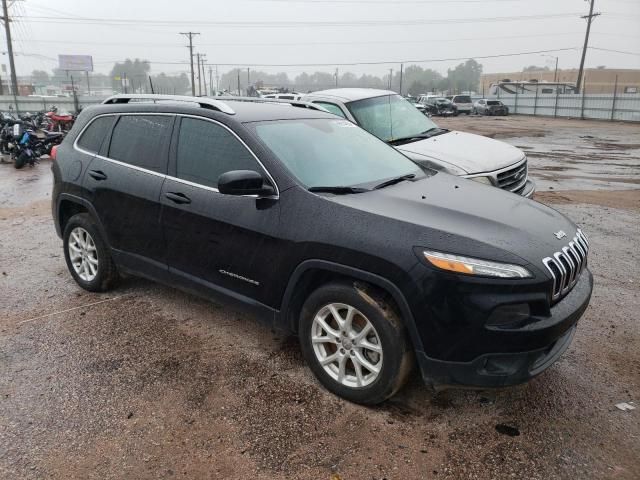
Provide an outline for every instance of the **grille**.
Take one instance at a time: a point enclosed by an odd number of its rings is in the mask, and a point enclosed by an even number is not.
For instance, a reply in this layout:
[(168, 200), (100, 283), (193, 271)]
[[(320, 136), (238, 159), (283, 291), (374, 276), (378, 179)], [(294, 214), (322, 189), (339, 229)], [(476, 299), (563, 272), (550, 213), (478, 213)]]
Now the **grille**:
[(506, 171), (502, 172), (497, 175), (497, 180), (499, 188), (514, 192), (516, 192), (524, 186), (526, 182), (528, 173), (527, 160), (526, 160), (513, 168)]
[(584, 269), (587, 263), (587, 257), (589, 246), (588, 240), (585, 234), (579, 228), (575, 236), (571, 242), (559, 251), (550, 256), (543, 259), (543, 263), (553, 278), (552, 299), (555, 300), (569, 292), (577, 282), (583, 269)]

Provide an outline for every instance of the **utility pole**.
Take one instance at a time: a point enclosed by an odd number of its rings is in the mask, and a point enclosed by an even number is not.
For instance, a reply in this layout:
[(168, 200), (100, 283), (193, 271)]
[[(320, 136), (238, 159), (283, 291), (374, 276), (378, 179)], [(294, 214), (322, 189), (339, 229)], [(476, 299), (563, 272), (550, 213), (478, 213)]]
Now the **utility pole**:
[[(186, 35), (189, 39), (189, 47), (190, 54), (189, 56), (190, 60), (191, 78), (191, 82), (192, 96), (195, 96), (195, 78), (194, 74), (193, 55), (193, 36), (201, 34), (197, 32), (180, 32), (181, 35)], [(7, 0), (2, 0), (5, 1)]]
[(401, 64), (400, 67), (400, 78), (399, 93), (402, 97), (403, 78), (403, 64)]
[(389, 83), (389, 90), (393, 89), (392, 88), (393, 69), (394, 68), (390, 68)]
[(590, 8), (589, 15), (584, 16), (580, 17), (587, 19), (587, 26), (582, 54), (578, 76), (576, 84), (576, 93), (580, 93), (581, 86), (583, 78), (584, 69), (584, 65), (587, 51), (589, 38), (591, 25), (593, 18), (599, 16), (601, 13), (593, 13), (595, 0), (585, 0), (590, 2)]
[(202, 83), (201, 79), (200, 60), (200, 55), (201, 54), (197, 53), (195, 55), (197, 59), (197, 67), (198, 87), (198, 96), (202, 96)]
[[(200, 54), (200, 59), (202, 75), (203, 90), (205, 97), (207, 94), (206, 73), (205, 69), (206, 55), (207, 54)], [(200, 70), (199, 73), (200, 75)]]
[(237, 82), (238, 92), (238, 96), (241, 96), (241, 92), (240, 75), (240, 68), (237, 68)]
[(247, 67), (247, 89), (249, 88), (250, 82), (250, 67)]
[(19, 115), (19, 109), (17, 101), (18, 90), (18, 86), (15, 66), (13, 48), (10, 27), (10, 23), (11, 21), (8, 14), (7, 0), (2, 0), (3, 15), (3, 19), (5, 26), (6, 37), (9, 59), (11, 74), (12, 91), (16, 105), (16, 111)]
[(214, 91), (214, 86), (213, 82), (212, 71), (213, 71), (211, 67), (209, 67), (209, 76), (210, 90), (210, 94), (211, 96), (215, 96), (217, 92), (215, 94)]
[(337, 68), (336, 67), (335, 76), (335, 86), (337, 89), (338, 85), (339, 69)]

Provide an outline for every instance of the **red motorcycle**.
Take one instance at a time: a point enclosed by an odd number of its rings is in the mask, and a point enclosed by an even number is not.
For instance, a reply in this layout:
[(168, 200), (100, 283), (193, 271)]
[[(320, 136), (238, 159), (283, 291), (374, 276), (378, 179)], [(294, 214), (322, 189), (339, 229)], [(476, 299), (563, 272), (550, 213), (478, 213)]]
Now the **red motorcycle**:
[(47, 120), (46, 130), (50, 131), (63, 132), (68, 132), (72, 127), (75, 120), (74, 115), (68, 114), (62, 115), (58, 114), (56, 107), (52, 107), (51, 111), (45, 113), (45, 117)]

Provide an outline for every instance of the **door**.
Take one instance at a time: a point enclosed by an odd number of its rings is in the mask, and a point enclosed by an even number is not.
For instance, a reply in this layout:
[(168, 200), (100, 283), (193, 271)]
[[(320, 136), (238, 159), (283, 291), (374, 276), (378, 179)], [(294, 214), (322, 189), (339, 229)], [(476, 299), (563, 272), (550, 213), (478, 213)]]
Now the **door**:
[(136, 270), (144, 269), (148, 263), (166, 270), (164, 255), (164, 245), (160, 223), (160, 191), (165, 178), (168, 158), (168, 147), (174, 119), (173, 115), (147, 114), (127, 114), (119, 117), (111, 135), (109, 145), (105, 155), (97, 155), (88, 167), (84, 183), (91, 196), (91, 200), (104, 227), (110, 244), (119, 263)]
[(238, 294), (268, 305), (274, 302), (270, 300), (270, 277), (278, 270), (274, 264), (279, 246), (278, 238), (279, 206), (278, 200), (220, 194), (217, 189), (220, 174), (233, 170), (252, 170), (262, 173), (267, 182), (274, 183), (266, 171), (246, 145), (228, 128), (216, 122), (201, 118), (185, 116), (178, 120), (180, 126), (174, 137), (169, 175), (162, 189), (162, 224), (167, 244), (167, 261), (171, 272), (189, 281), (234, 295)]

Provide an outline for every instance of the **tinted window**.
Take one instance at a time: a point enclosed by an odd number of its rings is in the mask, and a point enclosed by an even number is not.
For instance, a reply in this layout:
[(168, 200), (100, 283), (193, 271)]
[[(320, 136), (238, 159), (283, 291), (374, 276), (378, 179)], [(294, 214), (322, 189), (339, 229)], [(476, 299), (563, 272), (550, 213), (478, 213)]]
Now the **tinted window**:
[(101, 146), (113, 123), (115, 116), (105, 116), (94, 119), (84, 131), (78, 141), (78, 146), (83, 149), (93, 153), (99, 152)]
[(293, 96), (289, 96), (283, 95), (278, 97), (280, 98), (278, 99), (293, 100), (294, 100), (294, 97)]
[(470, 96), (456, 96), (454, 100), (455, 103), (472, 103), (471, 100)]
[(487, 104), (490, 105), (497, 106), (501, 105), (501, 102), (497, 101), (488, 101)]
[(163, 153), (163, 147), (170, 133), (170, 127), (173, 117), (158, 115), (125, 115), (120, 118), (114, 129), (109, 152), (109, 157), (136, 166), (160, 172), (164, 172), (166, 168), (166, 160)]
[(208, 121), (189, 118), (182, 118), (177, 150), (177, 177), (203, 185), (217, 188), (218, 179), (222, 173), (234, 170), (246, 170), (263, 171), (253, 156), (236, 137), (223, 127)]
[(340, 107), (332, 103), (322, 102), (313, 102), (316, 104), (321, 106), (327, 110), (331, 113), (339, 116), (343, 118), (346, 118), (344, 113), (343, 112)]

